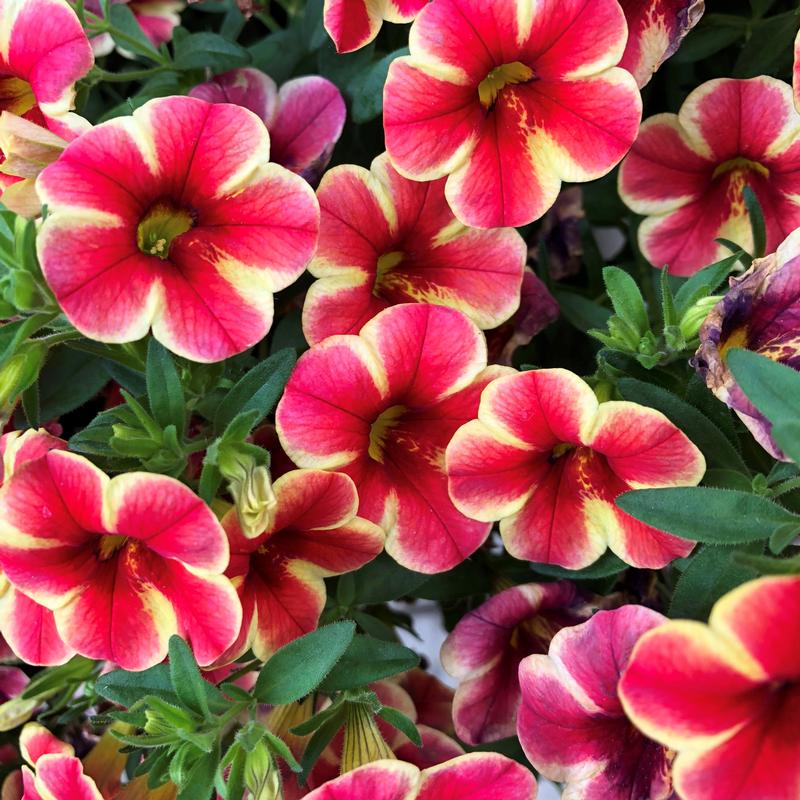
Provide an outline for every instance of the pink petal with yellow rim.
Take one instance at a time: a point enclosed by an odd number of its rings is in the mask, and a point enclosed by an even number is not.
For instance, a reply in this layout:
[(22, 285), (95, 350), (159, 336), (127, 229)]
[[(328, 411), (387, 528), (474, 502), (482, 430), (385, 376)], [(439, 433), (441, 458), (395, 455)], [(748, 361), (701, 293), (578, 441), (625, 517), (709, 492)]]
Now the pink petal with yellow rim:
[(374, 39), (382, 25), (382, 18), (376, 11), (376, 4), (367, 0), (325, 0), (324, 9), (324, 24), (339, 53), (347, 53), (359, 49)]
[(278, 506), (271, 528), (273, 535), (291, 527), (296, 530), (329, 529), (336, 528), (355, 518), (358, 505), (358, 497), (355, 486), (348, 476), (338, 473), (331, 473), (318, 470), (295, 470), (279, 478), (273, 486)]
[(59, 755), (46, 755), (37, 761), (35, 787), (41, 796), (42, 800), (103, 800), (103, 797), (93, 780), (83, 773), (83, 768), (79, 758)]
[(19, 736), (20, 753), (25, 761), (33, 767), (43, 755), (55, 755), (74, 756), (74, 747), (60, 740), (45, 727), (39, 723), (32, 722), (24, 725)]
[(361, 767), (323, 785), (307, 795), (308, 800), (416, 800), (420, 771), (413, 765), (399, 761), (389, 761), (383, 760)]
[(329, 336), (339, 334), (357, 334), (366, 323), (390, 305), (388, 301), (375, 296), (372, 285), (373, 281), (370, 275), (360, 270), (348, 270), (348, 274), (344, 274), (338, 277), (324, 277), (314, 282), (307, 292), (302, 311), (302, 324), (305, 337), (310, 344), (316, 344)]
[(537, 786), (534, 776), (527, 768), (505, 756), (493, 753), (471, 753), (422, 771), (422, 781), (417, 800), (506, 800), (513, 797), (517, 800), (536, 800)]
[(278, 90), (272, 78), (257, 69), (246, 67), (237, 69), (215, 76), (213, 80), (196, 86), (188, 92), (189, 96), (198, 98), (211, 103), (231, 103), (246, 108), (254, 113), (269, 126), (276, 114), (278, 105)]
[(51, 450), (56, 449), (67, 449), (67, 444), (64, 440), (52, 435), (43, 429), (29, 429), (23, 432), (17, 431), (10, 432), (0, 437), (0, 486), (11, 477), (14, 471), (24, 463), (41, 457)]

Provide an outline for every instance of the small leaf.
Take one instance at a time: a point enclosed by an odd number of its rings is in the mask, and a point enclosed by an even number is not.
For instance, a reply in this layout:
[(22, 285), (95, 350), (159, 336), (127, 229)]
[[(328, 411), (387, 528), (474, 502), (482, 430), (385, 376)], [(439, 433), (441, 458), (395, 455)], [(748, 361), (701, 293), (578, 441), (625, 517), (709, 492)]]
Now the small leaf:
[(800, 536), (800, 524), (788, 524), (773, 531), (769, 541), (769, 548), (772, 553), (779, 555), (796, 539)]
[(740, 249), (738, 252), (704, 268), (693, 275), (683, 283), (675, 295), (675, 301), (678, 313), (681, 318), (696, 301), (710, 295), (718, 288), (734, 268), (740, 259), (742, 252)]
[(353, 640), (356, 625), (351, 621), (341, 621), (318, 629), (290, 643), (276, 652), (267, 662), (259, 674), (254, 691), (255, 696), (263, 703), (278, 705), (293, 702), (306, 696), (316, 689), (341, 658)]
[(251, 60), (250, 53), (239, 45), (211, 32), (202, 31), (186, 35), (178, 36), (175, 40), (174, 67), (179, 70), (208, 69), (217, 74), (239, 67), (248, 65)]
[(371, 65), (368, 69), (358, 72), (348, 85), (348, 91), (352, 98), (352, 120), (359, 124), (371, 121), (380, 115), (383, 109), (383, 91), (390, 65), (398, 57), (408, 55), (409, 51), (407, 47), (392, 52)]
[(302, 771), (301, 765), (297, 762), (288, 746), (279, 738), (266, 728), (263, 734), (270, 746), (270, 749), (283, 759), (292, 771), (298, 773)]
[(788, 524), (800, 524), (800, 518), (765, 497), (738, 491), (706, 487), (647, 489), (620, 494), (616, 502), (618, 506), (637, 519), (658, 529), (689, 540), (720, 544), (735, 544), (765, 540), (778, 528)]
[(767, 241), (766, 226), (763, 211), (760, 203), (756, 195), (750, 186), (745, 186), (743, 190), (743, 198), (749, 215), (754, 245), (753, 256), (757, 258), (761, 258), (765, 255)]
[(337, 713), (331, 716), (316, 730), (306, 746), (301, 761), (302, 772), (299, 779), (300, 784), (304, 786), (313, 767), (325, 749), (329, 745), (343, 725), (345, 720), (345, 712), (344, 705), (339, 705), (337, 709)]
[(398, 710), (390, 707), (383, 707), (378, 713), (379, 716), (392, 726), (404, 734), (418, 747), (422, 747), (422, 739), (416, 724), (408, 717)]
[(171, 425), (175, 426), (177, 432), (182, 436), (185, 428), (186, 410), (184, 393), (180, 378), (171, 355), (156, 339), (151, 338), (148, 346), (146, 372), (147, 392), (151, 411), (156, 422), (164, 429)]
[(418, 665), (420, 660), (417, 654), (400, 644), (391, 642), (387, 642), (364, 635), (356, 635), (343, 656), (320, 685), (321, 691), (331, 692), (362, 687), (374, 681), (389, 677), (413, 668)]
[(119, 669), (100, 676), (95, 683), (95, 691), (110, 702), (129, 708), (146, 695), (152, 694), (174, 705), (181, 706), (180, 700), (173, 688), (168, 665), (160, 664), (140, 672), (130, 672)]
[(616, 267), (606, 267), (603, 271), (603, 278), (609, 298), (616, 314), (641, 336), (651, 328), (645, 304), (636, 281), (625, 271)]
[(130, 8), (124, 4), (112, 4), (109, 9), (109, 16), (112, 26), (125, 35), (124, 39), (116, 36), (112, 30), (111, 37), (121, 49), (131, 51), (157, 61), (161, 59), (154, 46), (142, 29), (136, 17)]
[(358, 604), (367, 605), (388, 602), (407, 595), (427, 581), (431, 576), (409, 570), (399, 565), (386, 554), (382, 554), (353, 574), (355, 585), (355, 600)]
[[(169, 639), (169, 666), (172, 685), (177, 695), (186, 706), (200, 714), (208, 720), (211, 716), (207, 696), (209, 688), (218, 691), (202, 678), (198, 665), (187, 643), (180, 636), (174, 635)], [(222, 693), (218, 696), (223, 699)]]

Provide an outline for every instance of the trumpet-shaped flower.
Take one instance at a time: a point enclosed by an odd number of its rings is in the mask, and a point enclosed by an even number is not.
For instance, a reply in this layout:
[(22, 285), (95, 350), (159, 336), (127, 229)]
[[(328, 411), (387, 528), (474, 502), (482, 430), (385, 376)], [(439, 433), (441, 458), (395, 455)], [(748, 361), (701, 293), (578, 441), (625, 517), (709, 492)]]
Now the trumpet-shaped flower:
[(117, 118), (97, 126), (73, 142), (37, 179), (37, 191), (50, 210), (36, 242), (43, 273), (66, 316), (85, 336), (104, 342), (128, 342), (140, 339), (152, 328), (154, 336), (173, 352), (198, 361), (217, 361), (246, 350), (265, 336), (272, 323), (272, 294), (295, 281), (314, 252), (318, 227), (318, 205), (309, 184), (282, 167), (268, 163), (269, 136), (262, 122), (247, 109), (227, 104), (210, 104), (194, 98), (171, 97), (149, 101), (130, 116)]
[(89, 658), (110, 660), (129, 670), (142, 670), (162, 661), (166, 655), (169, 636), (179, 634), (190, 641), (199, 664), (209, 665), (232, 644), (241, 627), (241, 607), (234, 588), (223, 573), (228, 565), (229, 551), (225, 533), (209, 508), (184, 485), (169, 477), (145, 473), (128, 473), (111, 479), (84, 458), (61, 450), (52, 450), (18, 468), (0, 492), (0, 565), (9, 581), (35, 601), (53, 610), (59, 635), (74, 650)]
[[(53, 611), (38, 603), (12, 585), (0, 572), (0, 632), (17, 657), (29, 664), (48, 666), (64, 663), (74, 654), (74, 650), (63, 641), (57, 631)], [(49, 450), (66, 450), (66, 442), (42, 430), (29, 430), (24, 432), (14, 431), (0, 437), (0, 486), (10, 479), (15, 470), (27, 462), (43, 457)]]
[(758, 198), (765, 216), (768, 252), (773, 251), (788, 233), (800, 225), (800, 115), (794, 107), (791, 86), (781, 81), (764, 76), (747, 80), (719, 79), (707, 82), (691, 93), (677, 114), (659, 114), (645, 121), (630, 154), (620, 169), (619, 188), (623, 200), (633, 211), (647, 216), (639, 229), (639, 244), (646, 258), (656, 267), (668, 265), (672, 274), (686, 276), (723, 257), (727, 250), (715, 240), (723, 236), (752, 251), (753, 245), (750, 217), (742, 195), (748, 185)]
[(565, 795), (576, 800), (630, 800), (634, 799), (667, 800), (673, 796), (670, 774), (670, 757), (665, 748), (641, 734), (626, 717), (616, 688), (634, 646), (642, 635), (667, 621), (662, 615), (641, 606), (625, 606), (613, 611), (601, 611), (583, 624), (561, 630), (553, 639), (547, 655), (532, 655), (521, 663), (519, 677), (523, 693), (518, 725), (519, 739), (530, 762), (545, 777), (565, 784)]
[(387, 149), (397, 171), (414, 180), (431, 180), (448, 176), (445, 193), (456, 216), (463, 222), (477, 227), (522, 226), (543, 215), (556, 199), (562, 181), (579, 182), (595, 179), (609, 172), (627, 152), (636, 137), (641, 115), (641, 98), (631, 73), (616, 67), (623, 54), (627, 37), (626, 21), (618, 0), (574, 0), (532, 3), (527, 0), (439, 0), (424, 7), (411, 28), (409, 57), (400, 57), (391, 64), (384, 94), (384, 123)]
[(384, 153), (373, 161), (371, 170), (349, 165), (335, 167), (324, 176), (317, 193), (321, 209), (320, 241), (318, 251), (308, 269), (319, 280), (310, 287), (303, 311), (303, 326), (306, 339), (313, 344), (333, 334), (357, 333), (364, 324), (382, 310), (396, 303), (423, 302), (454, 307), (466, 314), (481, 328), (493, 328), (508, 319), (518, 307), (527, 246), (521, 236), (513, 229), (475, 230), (461, 224), (453, 215), (444, 196), (444, 180), (428, 183), (411, 181), (398, 174)]
[(712, 310), (700, 331), (700, 346), (693, 360), (693, 364), (716, 396), (734, 410), (760, 444), (775, 458), (788, 460), (772, 438), (772, 425), (749, 400), (735, 381), (726, 361), (726, 352), (733, 347), (747, 348), (789, 366), (797, 367), (797, 320), (800, 313), (800, 231), (795, 231), (781, 244), (776, 253), (755, 261), (750, 269), (741, 276), (731, 278), (729, 291)]
[(800, 576), (763, 578), (742, 585), (716, 602), (707, 625), (691, 621), (672, 621), (646, 634), (637, 645), (620, 682), (620, 694), (625, 710), (639, 730), (677, 752), (673, 773), (676, 791), (683, 800), (745, 800), (752, 797), (786, 800), (800, 796), (800, 731), (796, 722), (800, 717), (800, 638), (796, 635), (800, 613)]
[(318, 470), (294, 470), (278, 478), (273, 486), (277, 505), (271, 524), (255, 538), (247, 538), (242, 532), (235, 510), (230, 511), (221, 521), (230, 541), (231, 558), (227, 573), (238, 592), (243, 608), (242, 626), (238, 637), (225, 658), (232, 661), (250, 647), (259, 659), (266, 661), (275, 650), (316, 628), (326, 600), (324, 578), (355, 570), (371, 560), (383, 550), (384, 534), (378, 526), (356, 516), (358, 497), (353, 481), (346, 475)]
[(376, 38), (384, 20), (400, 24), (412, 21), (418, 12), (427, 4), (428, 0), (324, 0), (324, 25), (335, 45), (338, 52), (345, 53), (359, 49)]
[(506, 372), (501, 368), (486, 368), (486, 340), (469, 318), (450, 308), (420, 304), (403, 304), (386, 309), (365, 325), (359, 335), (333, 336), (314, 346), (300, 358), (276, 411), (276, 421), (281, 442), (290, 459), (301, 466), (345, 472), (353, 478), (360, 496), (359, 515), (380, 525), (387, 533), (386, 551), (402, 565), (421, 572), (432, 573), (450, 569), (474, 552), (488, 536), (491, 525), (466, 518), (449, 501), (443, 451), (456, 428), (475, 414), (481, 390), (493, 377)]
[(255, 68), (239, 68), (218, 76), (212, 80), (193, 88), (188, 95), (216, 103), (231, 103), (245, 107), (257, 115), (267, 126), (270, 136), (271, 160), (302, 176), (312, 184), (316, 183), (330, 160), (335, 145), (341, 134), (346, 117), (346, 107), (340, 92), (334, 84), (321, 76), (308, 76), (290, 80), (278, 90), (273, 80)]
[(400, 761), (378, 761), (359, 768), (323, 785), (308, 795), (308, 800), (512, 800), (536, 800), (537, 787), (534, 776), (522, 765), (502, 755), (493, 753), (474, 753), (461, 756), (439, 765), (421, 771), (414, 765)]
[(626, 17), (629, 33), (626, 48), (620, 65), (634, 75), (640, 88), (647, 84), (656, 70), (671, 56), (676, 52), (683, 39), (702, 17), (705, 6), (704, 0), (619, 0)]
[(590, 614), (591, 608), (579, 595), (574, 584), (564, 581), (547, 584), (530, 584), (515, 586), (492, 597), (479, 607), (467, 613), (458, 623), (443, 645), (441, 659), (444, 667), (459, 683), (453, 706), (453, 717), (459, 738), (469, 744), (477, 745), (514, 736), (521, 697), (518, 676), (520, 662), (533, 653), (546, 653), (552, 638), (561, 628), (584, 621)]
[(577, 569), (590, 565), (608, 548), (632, 566), (658, 568), (692, 551), (692, 543), (640, 523), (615, 506), (616, 495), (631, 489), (696, 485), (705, 473), (704, 457), (688, 438), (660, 412), (629, 402), (599, 402), (590, 387), (577, 376), (563, 369), (547, 369), (516, 374), (494, 380), (483, 393), (477, 418), (457, 430), (446, 452), (450, 494), (457, 508), (471, 518), (485, 521), (500, 520), (500, 531), (507, 550), (516, 558)]

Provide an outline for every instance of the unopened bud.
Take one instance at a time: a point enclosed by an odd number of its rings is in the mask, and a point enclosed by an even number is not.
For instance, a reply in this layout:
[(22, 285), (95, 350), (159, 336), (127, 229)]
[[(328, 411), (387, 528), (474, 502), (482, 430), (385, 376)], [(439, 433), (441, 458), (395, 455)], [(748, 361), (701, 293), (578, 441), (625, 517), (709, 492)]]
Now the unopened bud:
[(380, 760), (396, 758), (394, 754), (385, 741), (376, 723), (374, 712), (368, 705), (361, 703), (348, 703), (341, 762), (341, 775), (366, 764)]
[(227, 464), (222, 467), (223, 474), (228, 478), (230, 491), (233, 497), (241, 529), (246, 538), (255, 538), (267, 529), (273, 521), (277, 503), (273, 489), (269, 470), (266, 466), (257, 464), (251, 455), (237, 454), (232, 464)]
[(43, 365), (47, 351), (46, 347), (34, 344), (30, 344), (19, 351), (0, 369), (0, 408), (4, 408), (15, 403), (20, 394), (35, 382)]
[(283, 793), (280, 773), (273, 757), (265, 743), (262, 741), (246, 756), (244, 777), (246, 787), (250, 792), (253, 800), (283, 800)]
[(699, 300), (687, 310), (680, 322), (680, 330), (686, 341), (692, 341), (698, 337), (700, 329), (713, 308), (722, 298), (719, 296), (708, 296)]

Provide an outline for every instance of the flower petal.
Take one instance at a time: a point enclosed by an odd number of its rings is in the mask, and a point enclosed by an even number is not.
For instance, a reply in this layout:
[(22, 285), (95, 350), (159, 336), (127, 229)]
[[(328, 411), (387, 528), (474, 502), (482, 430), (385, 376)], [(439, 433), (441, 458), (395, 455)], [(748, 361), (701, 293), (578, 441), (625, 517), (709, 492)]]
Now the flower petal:
[(308, 800), (415, 800), (419, 781), (419, 770), (413, 765), (399, 761), (390, 761), (384, 760), (365, 765), (323, 785), (307, 795)]
[(471, 753), (422, 771), (422, 783), (416, 800), (506, 800), (513, 797), (517, 800), (535, 800), (537, 793), (536, 781), (532, 773), (520, 764), (502, 755), (493, 753)]

